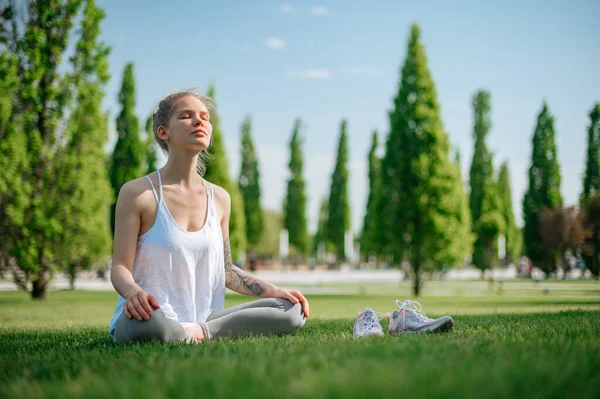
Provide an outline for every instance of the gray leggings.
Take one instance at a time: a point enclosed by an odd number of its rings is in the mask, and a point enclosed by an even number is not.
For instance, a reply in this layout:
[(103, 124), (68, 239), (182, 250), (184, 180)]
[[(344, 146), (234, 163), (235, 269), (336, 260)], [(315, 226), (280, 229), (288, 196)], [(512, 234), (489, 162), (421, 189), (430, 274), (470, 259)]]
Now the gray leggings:
[[(200, 324), (204, 331), (205, 339), (211, 339), (223, 337), (230, 337), (234, 338), (246, 336), (278, 335), (291, 333), (302, 327), (305, 322), (300, 303), (294, 305), (287, 300), (276, 298), (268, 298), (238, 305), (211, 313), (206, 322)], [(114, 339), (117, 344), (140, 341), (181, 342), (194, 342), (193, 338), (177, 321), (165, 317), (161, 309), (153, 310), (152, 315), (149, 320), (139, 321), (135, 318), (129, 319), (123, 314), (117, 319), (114, 332)]]

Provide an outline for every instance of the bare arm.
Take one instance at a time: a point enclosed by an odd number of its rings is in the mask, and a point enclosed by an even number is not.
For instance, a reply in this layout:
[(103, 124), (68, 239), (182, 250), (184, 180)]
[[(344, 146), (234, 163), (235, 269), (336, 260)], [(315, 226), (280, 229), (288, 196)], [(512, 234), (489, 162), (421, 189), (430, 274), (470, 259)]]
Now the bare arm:
[(226, 283), (226, 287), (236, 292), (253, 296), (270, 297), (276, 287), (259, 279), (256, 278), (232, 264), (231, 253), (229, 238), (224, 239), (224, 256)]
[(233, 265), (229, 237), (229, 223), (231, 208), (230, 195), (224, 190), (219, 188), (219, 190), (215, 190), (215, 196), (217, 199), (217, 208), (220, 215), (220, 222), (223, 235), (224, 250), (225, 284), (227, 288), (236, 292), (252, 296), (256, 296), (270, 298), (280, 298), (288, 300), (294, 304), (300, 303), (306, 318), (309, 314), (309, 304), (305, 297), (298, 291), (281, 288), (261, 280)]
[(123, 186), (119, 193), (116, 206), (114, 246), (113, 255), (113, 261), (110, 275), (112, 284), (121, 297), (127, 298), (132, 293), (141, 289), (135, 282), (131, 273), (136, 247), (136, 243), (141, 221), (140, 217), (140, 213), (136, 206), (136, 200), (137, 194), (135, 189), (131, 183)]
[(126, 301), (122, 308), (126, 317), (140, 320), (148, 320), (152, 314), (153, 308), (157, 309), (160, 307), (157, 300), (150, 294), (144, 291), (133, 279), (132, 270), (138, 236), (141, 223), (141, 214), (139, 202), (139, 183), (136, 187), (136, 182), (130, 182), (121, 187), (116, 206), (113, 263), (111, 270), (111, 281), (115, 289)]

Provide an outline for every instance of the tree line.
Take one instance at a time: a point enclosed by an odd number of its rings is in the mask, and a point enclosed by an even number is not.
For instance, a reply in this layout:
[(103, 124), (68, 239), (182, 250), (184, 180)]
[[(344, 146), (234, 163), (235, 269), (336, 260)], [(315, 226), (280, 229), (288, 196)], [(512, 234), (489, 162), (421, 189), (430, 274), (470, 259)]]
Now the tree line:
[[(101, 109), (107, 83), (110, 47), (98, 38), (104, 13), (93, 0), (36, 0), (23, 4), (6, 0), (0, 7), (0, 228), (0, 273), (10, 276), (24, 290), (30, 282), (32, 298), (43, 298), (52, 275), (58, 271), (69, 273), (73, 283), (78, 272), (103, 263), (111, 253), (115, 202), (123, 183), (156, 170), (157, 154), (149, 115), (143, 127), (135, 113), (134, 64), (126, 64), (118, 98), (120, 111), (116, 119), (117, 142), (109, 155), (102, 149), (107, 144), (109, 115)], [(514, 219), (507, 162), (495, 171), (493, 157), (485, 145), (490, 128), (491, 93), (479, 91), (473, 96), (474, 125), (473, 129), (474, 149), (467, 189), (460, 172), (460, 154), (453, 148), (442, 124), (436, 92), (417, 25), (413, 25), (385, 141), (374, 130), (369, 155), (369, 193), (359, 241), (362, 259), (398, 264), (404, 261), (410, 264), (416, 295), (420, 291), (423, 272), (458, 266), (470, 261), (482, 270), (510, 262), (525, 253), (548, 274), (559, 266), (568, 252), (581, 254), (593, 275), (598, 276), (600, 240), (600, 104), (595, 104), (590, 116), (587, 157), (580, 206), (564, 209), (560, 192), (560, 171), (556, 152), (553, 118), (545, 102), (535, 128), (528, 190), (523, 201), (524, 227), (519, 229)], [(229, 191), (231, 199), (230, 241), (234, 258), (241, 259), (247, 255), (277, 257), (279, 229), (288, 229), (291, 259), (299, 262), (324, 251), (330, 253), (338, 264), (345, 260), (346, 232), (350, 231), (348, 121), (340, 121), (338, 149), (328, 197), (321, 200), (317, 230), (312, 236), (308, 231), (306, 212), (306, 183), (303, 176), (303, 122), (298, 118), (293, 124), (290, 141), (289, 176), (281, 213), (261, 209), (259, 159), (252, 138), (252, 122), (249, 115), (240, 126), (241, 162), (237, 180), (231, 177), (218, 112), (211, 116), (213, 137), (205, 178)], [(505, 236), (507, 257), (498, 257), (498, 239)], [(77, 38), (72, 56), (65, 58), (71, 37)], [(208, 89), (208, 95), (215, 100), (215, 86)], [(377, 155), (381, 145), (385, 154)]]

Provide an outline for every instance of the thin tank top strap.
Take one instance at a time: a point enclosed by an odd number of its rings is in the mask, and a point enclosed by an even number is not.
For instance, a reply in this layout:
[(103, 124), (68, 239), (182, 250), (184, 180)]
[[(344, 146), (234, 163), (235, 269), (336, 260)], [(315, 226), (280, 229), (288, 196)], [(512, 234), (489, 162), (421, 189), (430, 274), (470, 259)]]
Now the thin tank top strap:
[(219, 214), (217, 210), (216, 204), (214, 200), (214, 184), (207, 182), (209, 184), (210, 188), (210, 206), (212, 209), (217, 220), (218, 223), (220, 220)]
[(213, 199), (213, 185), (209, 182), (207, 181), (202, 177), (201, 176), (202, 184), (206, 187), (208, 196), (212, 202)]
[(148, 175), (144, 176), (147, 178), (150, 183), (152, 190), (152, 191), (157, 202), (157, 204), (159, 203), (159, 199), (153, 183), (149, 176)]
[(160, 171), (161, 170), (157, 169), (157, 173), (159, 186), (160, 199), (164, 198), (163, 197), (162, 182), (161, 178)]

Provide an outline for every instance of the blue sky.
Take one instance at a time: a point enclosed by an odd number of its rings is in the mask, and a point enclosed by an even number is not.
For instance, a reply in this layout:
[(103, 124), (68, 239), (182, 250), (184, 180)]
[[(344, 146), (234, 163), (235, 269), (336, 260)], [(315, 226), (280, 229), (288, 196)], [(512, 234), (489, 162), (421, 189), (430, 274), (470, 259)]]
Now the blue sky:
[(516, 218), (521, 222), (521, 203), (527, 180), (533, 130), (544, 99), (555, 117), (556, 140), (562, 175), (561, 191), (567, 204), (576, 204), (581, 188), (589, 113), (594, 103), (600, 101), (600, 2), (590, 0), (564, 1), (411, 1), (207, 1), (177, 0), (154, 2), (138, 0), (97, 0), (107, 15), (102, 27), (102, 39), (113, 47), (110, 59), (111, 76), (104, 105), (111, 115), (114, 144), (114, 119), (118, 112), (117, 97), (125, 64), (131, 61), (135, 64), (138, 115), (143, 122), (164, 95), (182, 87), (215, 85), (217, 105), (227, 146), (231, 176), (238, 176), (240, 126), (245, 115), (253, 117), (253, 136), (260, 158), (263, 207), (281, 210), (287, 176), (288, 144), (294, 119), (300, 117), (304, 122), (305, 178), (307, 182), (309, 229), (314, 231), (319, 204), (329, 191), (341, 119), (347, 117), (350, 149), (350, 186), (352, 230), (360, 231), (368, 188), (366, 159), (373, 129), (377, 129), (384, 140), (389, 130), (388, 113), (397, 90), (411, 22), (418, 22), (441, 107), (442, 119), (451, 141), (461, 151), (463, 175), (466, 179), (472, 154), (472, 96), (478, 88), (491, 91), (493, 125), (487, 142), (497, 166), (505, 160), (509, 161)]

